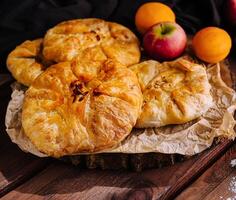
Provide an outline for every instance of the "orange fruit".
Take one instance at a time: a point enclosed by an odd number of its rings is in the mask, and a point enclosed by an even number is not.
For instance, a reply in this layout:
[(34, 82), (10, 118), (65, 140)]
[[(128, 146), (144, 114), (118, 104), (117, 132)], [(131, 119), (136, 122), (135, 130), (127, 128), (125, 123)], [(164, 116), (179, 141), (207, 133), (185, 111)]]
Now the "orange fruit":
[(192, 43), (195, 54), (198, 58), (206, 62), (211, 63), (216, 63), (226, 58), (230, 51), (232, 44), (231, 39), (229, 35), (225, 30), (215, 27), (207, 27), (197, 32), (194, 37)]
[(153, 25), (160, 22), (167, 22), (165, 21), (171, 22), (175, 22), (175, 15), (171, 8), (164, 4), (156, 2), (148, 2), (150, 3), (146, 3), (139, 7), (136, 13), (135, 18), (135, 24), (137, 28), (137, 29), (140, 33), (144, 34), (147, 30), (149, 28)]

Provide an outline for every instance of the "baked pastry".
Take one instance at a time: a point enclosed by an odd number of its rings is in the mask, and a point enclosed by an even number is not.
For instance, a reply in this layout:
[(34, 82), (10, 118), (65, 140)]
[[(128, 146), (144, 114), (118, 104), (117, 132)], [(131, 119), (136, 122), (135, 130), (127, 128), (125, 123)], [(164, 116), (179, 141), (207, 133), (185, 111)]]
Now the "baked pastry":
[(27, 86), (30, 86), (37, 76), (41, 74), (44, 71), (45, 67), (42, 61), (41, 55), (42, 39), (37, 39), (32, 41), (28, 40), (18, 46), (8, 55), (7, 62), (7, 66), (9, 70), (17, 81)]
[(43, 54), (47, 60), (50, 60), (55, 62), (70, 61), (78, 55), (82, 51), (88, 48), (99, 46), (106, 56), (115, 60), (126, 66), (138, 63), (140, 59), (139, 41), (133, 33), (127, 28), (119, 24), (111, 22), (107, 22), (100, 19), (91, 18), (87, 19), (79, 19), (67, 21), (63, 22), (48, 30), (44, 38), (44, 43)]
[[(77, 62), (63, 62), (51, 66), (35, 80), (26, 92), (23, 105), (22, 118), (22, 125), (25, 133), (36, 147), (40, 151), (50, 156), (58, 157), (71, 154), (85, 152), (93, 152), (113, 147), (122, 141), (131, 131), (140, 113), (142, 104), (142, 93), (136, 75), (131, 70), (112, 60), (100, 61), (100, 70), (93, 74), (93, 78), (88, 81), (84, 81), (83, 76), (77, 76), (73, 71), (77, 64), (81, 68), (84, 66)], [(91, 61), (87, 60), (87, 65)]]
[(212, 98), (210, 92), (210, 85), (208, 81), (206, 70), (202, 65), (191, 62), (184, 58), (180, 58), (175, 61), (162, 63), (152, 60), (145, 61), (139, 64), (129, 67), (137, 74), (142, 91), (144, 100), (142, 108), (142, 112), (137, 121), (136, 127), (140, 128), (149, 127), (158, 127), (170, 124), (181, 124), (197, 118), (207, 111), (212, 104)]

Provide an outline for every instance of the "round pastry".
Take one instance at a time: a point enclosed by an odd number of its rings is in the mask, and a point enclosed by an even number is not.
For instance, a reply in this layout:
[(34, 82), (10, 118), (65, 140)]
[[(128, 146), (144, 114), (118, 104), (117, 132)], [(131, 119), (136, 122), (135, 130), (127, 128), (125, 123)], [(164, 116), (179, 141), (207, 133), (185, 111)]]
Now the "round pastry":
[(23, 105), (22, 118), (22, 125), (25, 133), (38, 150), (50, 156), (59, 157), (76, 153), (87, 152), (93, 152), (113, 147), (122, 141), (131, 131), (140, 113), (142, 104), (142, 93), (136, 75), (131, 70), (116, 62), (109, 59), (105, 61), (97, 61), (97, 66), (100, 62), (99, 70), (94, 71), (92, 78), (84, 80), (86, 76), (86, 69), (84, 77), (81, 70), (79, 77), (72, 71), (76, 66), (82, 69), (84, 65), (88, 66), (91, 61), (91, 67), (94, 61), (87, 60), (87, 63), (73, 62), (63, 62), (51, 66), (35, 80), (26, 92)]
[(56, 61), (54, 62), (70, 61), (78, 55), (82, 51), (88, 48), (99, 46), (109, 59), (111, 58), (117, 61), (126, 66), (138, 63), (140, 59), (139, 41), (133, 33), (127, 28), (119, 24), (105, 21), (100, 19), (91, 18), (89, 19), (80, 19), (67, 21), (63, 22), (48, 30), (44, 38), (44, 45), (43, 54), (47, 60)]
[(191, 62), (183, 58), (181, 58), (175, 61), (160, 63), (156, 61), (152, 60), (145, 61), (139, 64), (130, 67), (137, 75), (143, 94), (144, 102), (143, 100), (142, 112), (137, 121), (136, 127), (140, 128), (149, 127), (158, 127), (170, 124), (181, 124), (190, 121), (199, 117), (207, 111), (212, 104), (212, 98), (210, 92), (210, 86), (204, 66)]
[(37, 39), (32, 41), (28, 40), (24, 42), (18, 46), (8, 55), (7, 62), (7, 66), (9, 70), (17, 81), (27, 86), (30, 86), (31, 84), (35, 79), (37, 77), (44, 71), (45, 67), (42, 63), (41, 51), (42, 43), (43, 39)]

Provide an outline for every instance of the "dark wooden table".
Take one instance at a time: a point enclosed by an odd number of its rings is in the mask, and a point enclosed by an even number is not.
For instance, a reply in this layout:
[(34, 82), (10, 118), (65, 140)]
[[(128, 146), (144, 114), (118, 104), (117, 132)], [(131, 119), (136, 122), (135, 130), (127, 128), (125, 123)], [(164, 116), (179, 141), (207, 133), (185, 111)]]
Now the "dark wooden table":
[(224, 141), (204, 152), (185, 161), (165, 168), (148, 170), (138, 173), (121, 170), (117, 171), (108, 171), (80, 169), (74, 166), (57, 161), (53, 159), (42, 159), (21, 151), (16, 145), (12, 143), (5, 132), (4, 119), (7, 104), (10, 98), (11, 91), (10, 86), (11, 76), (0, 76), (0, 153), (0, 197), (3, 199), (23, 199), (78, 199), (82, 200), (86, 199), (93, 200), (107, 199), (111, 200), (158, 199), (173, 199), (184, 200), (188, 199), (199, 200), (206, 199), (221, 200), (225, 199), (230, 200), (236, 199), (236, 166), (234, 169), (230, 164), (231, 160), (236, 159), (236, 144), (231, 141)]

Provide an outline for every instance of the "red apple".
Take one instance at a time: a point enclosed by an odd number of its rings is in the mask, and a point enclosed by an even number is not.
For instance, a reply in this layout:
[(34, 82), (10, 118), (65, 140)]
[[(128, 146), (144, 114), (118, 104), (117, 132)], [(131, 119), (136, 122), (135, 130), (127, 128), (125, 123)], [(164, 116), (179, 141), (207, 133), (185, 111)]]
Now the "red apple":
[(144, 36), (143, 41), (143, 45), (145, 50), (149, 56), (160, 61), (170, 60), (174, 59), (178, 57), (182, 54), (185, 49), (187, 41), (187, 37), (184, 30), (181, 27), (181, 26), (176, 23), (172, 22), (164, 22), (156, 24), (149, 29)]
[(236, 0), (226, 0), (225, 2), (224, 13), (225, 11), (225, 16), (229, 25), (236, 25)]

